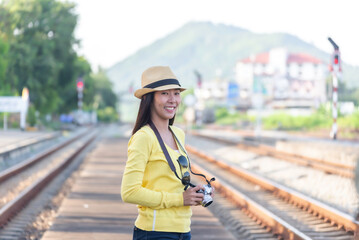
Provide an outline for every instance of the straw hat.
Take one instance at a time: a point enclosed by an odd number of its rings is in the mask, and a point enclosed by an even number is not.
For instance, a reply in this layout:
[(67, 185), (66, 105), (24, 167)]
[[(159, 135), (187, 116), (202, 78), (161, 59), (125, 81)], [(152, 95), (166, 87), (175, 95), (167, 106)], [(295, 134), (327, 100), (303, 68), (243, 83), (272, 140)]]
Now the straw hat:
[(141, 99), (143, 95), (151, 92), (158, 91), (173, 89), (178, 89), (181, 91), (187, 90), (184, 88), (182, 88), (179, 82), (176, 77), (168, 66), (155, 66), (149, 68), (143, 72), (142, 76), (141, 83), (142, 88), (135, 91), (134, 96)]

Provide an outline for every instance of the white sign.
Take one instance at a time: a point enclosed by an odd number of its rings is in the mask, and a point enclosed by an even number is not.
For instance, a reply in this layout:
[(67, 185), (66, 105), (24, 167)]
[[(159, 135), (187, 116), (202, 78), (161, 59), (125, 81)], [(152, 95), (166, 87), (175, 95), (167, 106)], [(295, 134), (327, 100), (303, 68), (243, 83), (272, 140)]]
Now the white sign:
[[(0, 112), (20, 112), (20, 128), (24, 130), (26, 125), (26, 118), (27, 110), (29, 103), (28, 95), (27, 97), (26, 94), (22, 97), (14, 97), (6, 96), (0, 97)], [(4, 114), (4, 128), (6, 131), (7, 127), (7, 123), (6, 114)]]
[(0, 98), (0, 112), (21, 112), (26, 108), (27, 102), (22, 99), (22, 97), (11, 97), (5, 96), (1, 97)]

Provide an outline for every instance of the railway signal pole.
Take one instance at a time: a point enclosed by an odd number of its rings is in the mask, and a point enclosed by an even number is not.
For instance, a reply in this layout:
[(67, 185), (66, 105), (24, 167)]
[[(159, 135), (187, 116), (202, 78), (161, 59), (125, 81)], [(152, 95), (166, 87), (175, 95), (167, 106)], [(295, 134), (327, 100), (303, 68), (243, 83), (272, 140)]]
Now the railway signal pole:
[(337, 138), (337, 129), (338, 131), (337, 123), (338, 109), (337, 111), (338, 105), (337, 107), (338, 97), (338, 76), (341, 71), (340, 56), (339, 46), (329, 37), (328, 39), (329, 41), (332, 45), (334, 49), (333, 55), (332, 56), (332, 60), (330, 65), (330, 69), (332, 73), (332, 110), (333, 122), (331, 131), (330, 135), (335, 141)]
[(78, 101), (78, 108), (80, 112), (81, 112), (83, 104), (82, 100), (83, 98), (83, 92), (84, 86), (84, 82), (82, 77), (79, 77), (77, 80), (77, 85)]

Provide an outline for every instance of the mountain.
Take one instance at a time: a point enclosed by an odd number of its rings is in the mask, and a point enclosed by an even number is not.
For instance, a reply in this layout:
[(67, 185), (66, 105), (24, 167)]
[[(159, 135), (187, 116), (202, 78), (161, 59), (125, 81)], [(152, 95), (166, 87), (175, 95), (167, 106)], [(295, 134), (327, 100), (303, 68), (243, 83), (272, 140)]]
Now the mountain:
[[(210, 22), (189, 22), (179, 29), (163, 38), (156, 41), (150, 45), (141, 49), (136, 53), (111, 67), (107, 71), (109, 78), (114, 84), (116, 92), (127, 91), (130, 85), (135, 89), (140, 88), (140, 81), (142, 72), (148, 67), (156, 65), (169, 65), (184, 87), (193, 87), (196, 83), (195, 69), (201, 74), (204, 82), (220, 77), (222, 79), (235, 80), (235, 75), (234, 70), (236, 62), (253, 54), (269, 51), (270, 49), (278, 47), (286, 47), (289, 53), (294, 53), (303, 52), (314, 56), (326, 62), (330, 61), (330, 54), (319, 49), (313, 45), (302, 40), (295, 36), (285, 33), (260, 34), (251, 32), (242, 28), (221, 24), (214, 24)], [(359, 67), (343, 64), (343, 78), (349, 87), (359, 86), (358, 75), (359, 77)]]

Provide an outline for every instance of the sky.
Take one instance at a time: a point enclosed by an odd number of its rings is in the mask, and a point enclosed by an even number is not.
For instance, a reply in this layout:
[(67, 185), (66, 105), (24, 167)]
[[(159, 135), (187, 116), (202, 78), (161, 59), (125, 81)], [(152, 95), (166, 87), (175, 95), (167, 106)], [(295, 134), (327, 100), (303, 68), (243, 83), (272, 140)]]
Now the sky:
[(179, 1), (171, 0), (100, 0), (71, 0), (77, 4), (76, 12), (79, 16), (79, 22), (74, 36), (81, 40), (80, 54), (84, 55), (91, 64), (95, 71), (98, 66), (108, 68), (143, 48), (175, 31), (190, 21), (203, 21), (217, 23), (221, 23), (238, 27), (257, 33), (267, 33), (282, 32), (294, 35), (328, 53), (332, 53), (334, 49), (326, 38), (330, 37), (339, 45), (342, 60), (347, 63), (359, 66), (359, 0), (353, 0), (229, 0), (183, 0)]

